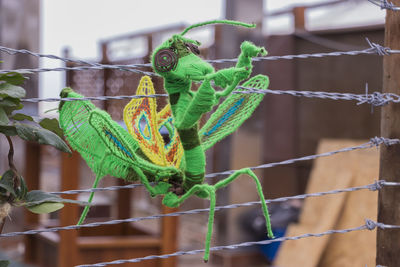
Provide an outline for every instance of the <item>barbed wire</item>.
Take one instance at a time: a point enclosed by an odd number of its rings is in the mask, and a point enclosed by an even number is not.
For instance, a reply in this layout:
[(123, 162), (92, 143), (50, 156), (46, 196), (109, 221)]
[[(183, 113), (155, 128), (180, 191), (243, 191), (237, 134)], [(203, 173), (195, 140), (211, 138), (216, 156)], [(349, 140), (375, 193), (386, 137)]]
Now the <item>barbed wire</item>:
[(117, 65), (97, 64), (99, 65), (87, 66), (81, 66), (67, 67), (45, 68), (29, 68), (31, 69), (24, 68), (12, 70), (0, 70), (0, 74), (10, 73), (10, 72), (33, 73), (49, 72), (54, 71), (73, 71), (92, 70), (96, 70), (111, 69), (125, 71), (151, 76), (159, 76), (159, 75), (153, 72), (145, 71), (137, 69), (133, 68), (135, 67), (130, 67), (130, 65)]
[(123, 189), (132, 189), (140, 187), (143, 187), (143, 184), (127, 184), (129, 185), (117, 186), (112, 186), (100, 188), (82, 189), (76, 190), (58, 191), (54, 192), (50, 192), (50, 194), (54, 194), (59, 195), (65, 194), (68, 195), (85, 193), (98, 192), (111, 191), (115, 191)]
[[(347, 152), (358, 149), (365, 149), (380, 145), (381, 144), (388, 146), (400, 143), (400, 139), (391, 139), (380, 137), (374, 137), (370, 139), (370, 141), (365, 143), (358, 146), (354, 146), (332, 151), (319, 154), (310, 155), (298, 158), (290, 159), (278, 162), (269, 163), (251, 167), (248, 168), (252, 170), (269, 168), (281, 165), (285, 165), (303, 161), (315, 159), (321, 157), (325, 157), (344, 152)], [(53, 194), (72, 194), (87, 193), (105, 191), (113, 191), (123, 189), (135, 188), (144, 186), (141, 184), (128, 184), (130, 185), (118, 186), (113, 186), (101, 188), (97, 188), (77, 190), (72, 190), (57, 192), (50, 192)], [(218, 176), (224, 175), (228, 175), (232, 174), (238, 170), (226, 170), (228, 171), (212, 173), (205, 175), (206, 178), (214, 178)]]
[(97, 96), (93, 97), (73, 98), (29, 98), (21, 99), (21, 101), (26, 102), (36, 103), (37, 102), (53, 102), (64, 101), (68, 102), (73, 101), (85, 101), (89, 100), (92, 101), (99, 100), (97, 101), (116, 100), (126, 100), (149, 97), (148, 98), (164, 97), (168, 97), (168, 94), (153, 94), (149, 95), (130, 95), (108, 96)]
[[(246, 90), (248, 91), (234, 91), (233, 94), (250, 94), (255, 93), (262, 94), (285, 95), (289, 95), (297, 97), (316, 98), (322, 99), (339, 100), (357, 101), (357, 105), (365, 104), (369, 104), (375, 107), (383, 106), (390, 103), (400, 103), (400, 96), (393, 93), (384, 93), (378, 92), (368, 93), (367, 85), (365, 94), (344, 93), (332, 92), (285, 90), (261, 89), (239, 86), (236, 88)], [(34, 103), (40, 102), (79, 101), (89, 101), (125, 100), (136, 99), (148, 97), (149, 98), (164, 97), (168, 97), (168, 94), (152, 94), (150, 95), (130, 95), (108, 96), (100, 96), (77, 98), (28, 98), (22, 99), (20, 101)]]
[[(302, 161), (312, 160), (321, 157), (325, 157), (334, 155), (339, 153), (352, 151), (359, 149), (365, 149), (369, 148), (383, 144), (387, 146), (398, 144), (400, 144), (400, 139), (391, 139), (380, 137), (371, 138), (369, 142), (356, 146), (349, 147), (333, 151), (312, 155), (302, 157), (298, 158), (281, 161), (279, 162), (269, 163), (253, 167), (248, 168), (252, 170), (268, 168), (274, 167), (282, 165), (290, 164)], [(232, 174), (237, 170), (232, 170), (228, 171), (220, 172), (206, 175), (206, 177), (215, 177), (221, 175), (227, 175)]]
[(393, 3), (387, 0), (367, 0), (371, 3), (375, 5), (380, 7), (381, 9), (385, 9), (395, 11), (400, 11), (400, 7), (395, 6)]
[[(119, 65), (111, 65), (91, 62), (83, 60), (76, 60), (68, 58), (65, 58), (53, 55), (49, 55), (37, 53), (24, 49), (19, 50), (6, 47), (0, 45), (0, 52), (4, 52), (12, 55), (18, 53), (26, 54), (37, 57), (44, 57), (61, 60), (65, 62), (73, 62), (79, 64), (89, 65), (87, 66), (61, 67), (53, 68), (39, 68), (27, 69), (5, 70), (0, 70), (0, 73), (17, 72), (31, 72), (36, 73), (40, 72), (57, 71), (79, 70), (102, 69), (115, 69), (139, 73), (151, 76), (158, 75), (154, 73), (136, 69), (136, 68), (147, 67), (151, 67), (150, 63), (141, 64)], [(395, 50), (388, 47), (384, 47), (379, 44), (374, 43), (366, 39), (368, 44), (370, 47), (362, 50), (346, 51), (340, 51), (321, 53), (310, 53), (295, 55), (272, 56), (260, 57), (255, 57), (251, 60), (255, 62), (269, 60), (283, 60), (304, 59), (311, 58), (334, 57), (346, 55), (351, 56), (371, 54), (375, 54), (381, 56), (395, 54), (399, 54), (400, 50)], [(205, 60), (210, 63), (233, 63), (237, 62), (238, 58), (233, 58), (231, 59), (227, 59)]]
[[(210, 250), (213, 251), (226, 250), (230, 250), (257, 245), (264, 245), (273, 243), (278, 242), (282, 242), (292, 240), (297, 240), (305, 238), (314, 237), (321, 237), (326, 235), (337, 234), (342, 234), (357, 231), (364, 230), (368, 230), (372, 231), (376, 228), (385, 229), (400, 229), (400, 225), (390, 225), (373, 221), (369, 219), (365, 219), (365, 224), (357, 227), (338, 230), (329, 230), (324, 232), (318, 233), (308, 233), (296, 236), (288, 237), (282, 237), (274, 239), (268, 240), (247, 242), (231, 245), (211, 247)], [(78, 267), (101, 267), (116, 264), (131, 263), (135, 263), (147, 260), (160, 259), (164, 259), (172, 257), (188, 255), (194, 255), (202, 253), (206, 250), (202, 249), (197, 249), (199, 250), (183, 251), (179, 251), (174, 253), (161, 255), (152, 255), (144, 257), (137, 258), (124, 260), (118, 260), (93, 264), (86, 264), (75, 266)]]
[[(141, 217), (123, 219), (111, 220), (103, 222), (97, 222), (79, 225), (73, 225), (61, 227), (57, 227), (24, 231), (25, 232), (13, 232), (0, 234), (0, 237), (13, 237), (17, 236), (38, 234), (46, 232), (56, 232), (66, 230), (77, 230), (83, 228), (91, 228), (106, 225), (111, 225), (136, 222), (146, 220), (158, 219), (166, 217), (172, 217), (209, 212), (209, 208), (205, 208), (203, 209), (196, 209), (184, 211)], [(373, 191), (380, 190), (387, 186), (400, 186), (400, 183), (392, 182), (387, 182), (383, 180), (379, 180), (374, 183), (362, 186), (352, 187), (344, 189), (340, 189), (314, 193), (305, 194), (266, 200), (267, 205), (270, 203), (283, 202), (296, 199), (303, 199), (311, 197), (316, 197), (334, 194), (363, 190), (367, 189)], [(215, 211), (219, 211), (225, 209), (233, 209), (243, 207), (247, 207), (260, 204), (260, 201), (251, 201), (253, 202), (248, 202), (215, 207)]]

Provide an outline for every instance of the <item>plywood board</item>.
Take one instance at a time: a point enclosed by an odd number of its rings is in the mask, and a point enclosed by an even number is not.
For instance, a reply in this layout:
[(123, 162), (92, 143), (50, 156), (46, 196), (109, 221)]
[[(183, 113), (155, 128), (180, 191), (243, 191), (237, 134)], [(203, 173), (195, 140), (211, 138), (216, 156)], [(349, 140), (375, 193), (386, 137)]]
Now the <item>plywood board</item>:
[[(341, 267), (364, 266), (375, 266), (376, 231), (369, 231), (359, 231), (341, 235), (332, 235), (319, 266), (324, 267)], [(368, 190), (353, 192), (348, 195), (342, 214), (336, 226), (337, 229), (342, 229), (356, 227), (363, 224), (365, 218), (376, 220), (377, 216), (377, 200), (378, 192), (372, 192)], [(356, 152), (358, 160), (353, 163), (358, 165), (353, 167), (358, 169), (354, 174), (353, 181), (351, 186), (360, 186), (373, 183), (379, 174), (379, 162), (378, 151), (375, 149), (370, 149), (366, 150), (360, 150)]]
[[(325, 191), (350, 187), (354, 184), (353, 180), (360, 176), (359, 173), (365, 158), (360, 156), (366, 151), (359, 150), (357, 151), (347, 152), (324, 158), (320, 158), (315, 161), (308, 186), (306, 192), (308, 193)], [(335, 229), (339, 219), (342, 215), (344, 205), (348, 198), (349, 193), (343, 193), (315, 198), (309, 198), (305, 200), (300, 218), (299, 225), (294, 225), (289, 227), (286, 236), (295, 236), (307, 233), (319, 233), (331, 229)], [(275, 265), (288, 267), (295, 266), (305, 266), (310, 267), (317, 266), (330, 240), (331, 236), (316, 238), (309, 238), (293, 241), (284, 242), (278, 254)], [(320, 143), (317, 153), (321, 153), (347, 147), (359, 145), (363, 141), (343, 140), (323, 140)], [(370, 151), (372, 158), (377, 156), (377, 149)], [(362, 224), (362, 220), (356, 223), (356, 226)], [(371, 173), (371, 178), (378, 177)]]

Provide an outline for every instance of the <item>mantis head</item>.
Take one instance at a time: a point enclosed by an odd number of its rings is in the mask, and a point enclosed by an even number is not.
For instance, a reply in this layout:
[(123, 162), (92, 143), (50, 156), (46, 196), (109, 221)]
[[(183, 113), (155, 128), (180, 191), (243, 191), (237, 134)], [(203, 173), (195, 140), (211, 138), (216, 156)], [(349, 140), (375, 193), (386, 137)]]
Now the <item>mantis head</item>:
[(211, 24), (226, 24), (250, 28), (254, 28), (256, 24), (248, 24), (236, 21), (222, 20), (215, 20), (207, 22), (191, 25), (179, 34), (174, 35), (155, 49), (152, 56), (152, 64), (154, 71), (160, 75), (168, 81), (175, 82), (182, 82), (199, 81), (203, 80), (206, 75), (214, 72), (214, 68), (211, 65), (200, 58), (200, 49), (199, 51), (200, 42), (184, 37), (185, 34), (191, 29)]

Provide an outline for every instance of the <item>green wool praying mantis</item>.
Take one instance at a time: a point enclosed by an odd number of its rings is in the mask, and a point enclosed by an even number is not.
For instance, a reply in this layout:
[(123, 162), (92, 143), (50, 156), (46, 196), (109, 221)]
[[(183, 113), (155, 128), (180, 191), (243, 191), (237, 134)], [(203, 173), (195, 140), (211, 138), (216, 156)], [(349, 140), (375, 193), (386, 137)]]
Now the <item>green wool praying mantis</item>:
[[(210, 200), (210, 207), (206, 239), (204, 261), (208, 261), (209, 257), (217, 190), (226, 186), (244, 173), (254, 180), (260, 199), (265, 218), (268, 237), (273, 238), (268, 211), (260, 182), (254, 172), (248, 168), (239, 170), (212, 185), (204, 183), (206, 162), (205, 151), (236, 130), (253, 112), (263, 98), (263, 94), (250, 94), (232, 93), (239, 83), (249, 78), (252, 71), (252, 57), (268, 54), (265, 49), (247, 41), (243, 42), (237, 64), (233, 67), (215, 71), (213, 67), (199, 56), (199, 42), (183, 36), (191, 29), (210, 24), (227, 24), (251, 28), (256, 25), (226, 20), (218, 20), (193, 25), (185, 29), (182, 33), (174, 35), (154, 50), (152, 56), (152, 65), (155, 72), (164, 79), (164, 88), (168, 94), (169, 104), (157, 113), (155, 98), (134, 98), (124, 109), (124, 120), (128, 131), (111, 119), (108, 113), (95, 107), (90, 101), (62, 101), (59, 106), (60, 124), (71, 147), (79, 152), (97, 176), (93, 186), (95, 188), (102, 177), (110, 175), (130, 181), (140, 181), (152, 196), (163, 195), (162, 203), (169, 207), (178, 207), (187, 199), (193, 195)], [(258, 75), (245, 82), (242, 86), (260, 89), (267, 89), (269, 84), (268, 76)], [(155, 92), (150, 78), (145, 75), (140, 82), (137, 95), (150, 95)], [(199, 129), (199, 119), (217, 105), (217, 109), (201, 129)], [(65, 88), (61, 93), (61, 97), (83, 98), (69, 88)], [(169, 141), (164, 141), (160, 133), (163, 129), (168, 132)], [(87, 205), (78, 224), (83, 222), (89, 209)], [(190, 90), (194, 82), (201, 82), (197, 91)], [(223, 91), (216, 91), (213, 86), (222, 87)], [(220, 97), (227, 97), (219, 106)], [(91, 193), (88, 203), (92, 201), (94, 193)]]

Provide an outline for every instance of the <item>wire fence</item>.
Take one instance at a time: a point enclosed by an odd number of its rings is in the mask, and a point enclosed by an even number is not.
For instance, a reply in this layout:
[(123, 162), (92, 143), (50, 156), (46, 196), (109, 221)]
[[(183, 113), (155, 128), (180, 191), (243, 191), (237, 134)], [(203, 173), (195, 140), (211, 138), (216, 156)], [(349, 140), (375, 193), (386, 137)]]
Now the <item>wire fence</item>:
[[(62, 227), (57, 227), (1, 234), (0, 237), (12, 237), (24, 235), (32, 235), (47, 232), (56, 232), (66, 230), (75, 230), (83, 228), (99, 227), (105, 225), (111, 225), (136, 222), (146, 220), (158, 219), (166, 217), (170, 217), (209, 212), (209, 209), (196, 209), (192, 210), (162, 214), (118, 220), (113, 220), (102, 222), (98, 222), (79, 225), (73, 225)], [(286, 237), (257, 242), (248, 242), (226, 246), (213, 247), (212, 250), (234, 249), (242, 247), (265, 244), (290, 240), (295, 240), (308, 237), (317, 237), (329, 234), (338, 233), (346, 233), (352, 231), (368, 229), (372, 230), (378, 225), (385, 228), (390, 227), (395, 228), (398, 226), (387, 226), (367, 220), (365, 225), (359, 227), (341, 230), (330, 230), (322, 233), (316, 234), (309, 233), (294, 237)], [(379, 137), (374, 137), (369, 142), (359, 145), (319, 154), (307, 156), (295, 159), (261, 165), (251, 168), (254, 169), (272, 167), (279, 165), (288, 164), (304, 160), (314, 159), (320, 157), (333, 155), (338, 153), (352, 151), (358, 149), (362, 149), (369, 148), (383, 144), (388, 146), (400, 143), (400, 139), (391, 139)], [(282, 202), (297, 199), (303, 199), (311, 197), (317, 197), (334, 194), (364, 190), (369, 190), (373, 191), (380, 190), (388, 186), (400, 186), (400, 183), (388, 182), (381, 180), (368, 185), (353, 187), (322, 192), (298, 195), (266, 200), (266, 203)], [(92, 265), (79, 265), (82, 266), (103, 266), (148, 260), (160, 258), (166, 258), (185, 255), (202, 253), (205, 250), (193, 250), (191, 251), (179, 251), (171, 254), (146, 256), (147, 257), (124, 260), (120, 260), (109, 262), (99, 263)], [(69, 194), (84, 193), (102, 191), (118, 190), (128, 188), (134, 188), (142, 185), (129, 185), (125, 186), (117, 186), (86, 190), (75, 190), (60, 192), (52, 192), (56, 194)], [(226, 209), (233, 209), (243, 207), (247, 207), (260, 204), (260, 201), (253, 201), (244, 203), (222, 206), (218, 206), (214, 209), (218, 211)], [(219, 175), (226, 175), (235, 172), (235, 170), (232, 170), (223, 172), (210, 174), (206, 177), (215, 177)]]
[[(283, 237), (270, 240), (247, 242), (232, 245), (211, 247), (210, 250), (213, 251), (226, 250), (230, 250), (257, 245), (264, 245), (273, 243), (286, 241), (293, 240), (297, 240), (305, 238), (316, 237), (321, 237), (326, 235), (337, 234), (342, 234), (351, 232), (364, 230), (368, 230), (372, 231), (376, 228), (385, 229), (400, 229), (400, 226), (396, 225), (391, 225), (380, 223), (374, 221), (369, 219), (365, 219), (365, 224), (361, 225), (357, 227), (339, 230), (329, 230), (324, 232), (318, 233), (309, 233), (301, 235), (289, 237)], [(195, 255), (201, 253), (205, 251), (204, 249), (197, 249), (199, 250), (183, 251), (179, 251), (174, 253), (161, 255), (152, 255), (144, 257), (124, 260), (117, 260), (109, 262), (105, 262), (93, 264), (89, 264), (79, 265), (76, 267), (99, 267), (111, 265), (115, 265), (127, 263), (135, 263), (147, 260), (160, 259), (164, 259), (172, 257), (187, 255)]]
[[(0, 234), (0, 237), (12, 237), (24, 235), (31, 235), (49, 232), (57, 232), (67, 230), (77, 230), (83, 228), (90, 228), (108, 225), (114, 225), (124, 223), (131, 223), (146, 220), (158, 219), (168, 217), (173, 217), (185, 215), (189, 215), (209, 212), (210, 208), (205, 208), (203, 209), (196, 209), (185, 211), (168, 213), (149, 216), (121, 219), (90, 223), (79, 225), (72, 225), (61, 227), (56, 227), (32, 230), (20, 232), (13, 232)], [(391, 182), (387, 182), (383, 180), (379, 180), (374, 183), (362, 186), (353, 187), (328, 191), (284, 197), (273, 199), (269, 199), (264, 203), (270, 204), (268, 203), (284, 202), (297, 199), (297, 200), (328, 195), (364, 190), (368, 190), (372, 191), (381, 190), (386, 187), (396, 187), (400, 186), (400, 183)], [(261, 201), (251, 201), (253, 202), (248, 202), (215, 207), (215, 211), (218, 211), (226, 209), (233, 209), (243, 207), (248, 207), (261, 204)]]
[[(71, 66), (52, 68), (37, 68), (27, 69), (5, 70), (0, 70), (0, 73), (17, 72), (29, 72), (36, 73), (54, 71), (65, 71), (76, 70), (74, 71), (87, 70), (113, 69), (131, 72), (152, 76), (159, 76), (155, 73), (139, 69), (137, 68), (152, 67), (150, 63), (143, 64), (113, 65), (97, 63), (82, 60), (78, 60), (51, 55), (37, 53), (24, 49), (14, 49), (2, 46), (0, 46), (0, 52), (4, 52), (10, 54), (15, 54), (20, 53), (42, 58), (47, 57), (45, 58), (57, 59), (66, 62), (86, 65), (88, 66)], [(252, 59), (254, 62), (265, 61), (283, 60), (304, 59), (312, 58), (333, 57), (341, 56), (374, 55), (385, 56), (383, 55), (399, 54), (400, 50), (397, 50), (382, 46), (378, 44), (371, 42), (367, 38), (367, 42), (370, 47), (362, 50), (346, 51), (340, 51), (321, 53), (290, 55), (277, 56), (255, 57)], [(206, 60), (207, 62), (216, 64), (219, 63), (233, 63), (237, 62), (238, 58), (233, 58), (231, 59), (226, 59)]]
[[(314, 98), (334, 100), (339, 100), (356, 101), (358, 105), (365, 104), (369, 104), (374, 107), (378, 107), (386, 105), (390, 103), (400, 103), (400, 96), (393, 93), (383, 93), (376, 91), (372, 93), (368, 93), (368, 85), (366, 85), (366, 94), (342, 93), (335, 92), (313, 91), (281, 90), (267, 89), (258, 89), (249, 87), (237, 86), (238, 89), (243, 89), (247, 91), (234, 91), (233, 94), (249, 94), (256, 93), (261, 94), (284, 95), (288, 95), (298, 97)], [(125, 100), (136, 99), (148, 97), (148, 98), (167, 97), (169, 96), (166, 94), (152, 94), (148, 95), (130, 95), (108, 96), (100, 96), (77, 98), (29, 98), (21, 99), (21, 101), (33, 103), (42, 102), (77, 101), (90, 101)]]
[[(17, 54), (24, 54), (40, 58), (47, 58), (60, 60), (66, 63), (72, 63), (80, 65), (52, 68), (38, 68), (7, 70), (0, 70), (0, 74), (11, 72), (25, 72), (36, 73), (54, 71), (87, 70), (113, 69), (153, 76), (158, 74), (142, 69), (152, 66), (148, 64), (115, 65), (96, 63), (84, 60), (61, 57), (54, 55), (36, 53), (25, 49), (16, 49), (0, 46), (0, 52), (4, 52), (12, 55)], [(393, 94), (385, 94), (377, 92), (369, 94), (367, 87), (365, 94), (358, 94), (326, 92), (283, 90), (258, 90), (254, 88), (242, 87), (237, 88), (247, 90), (233, 92), (242, 94), (255, 93), (283, 95), (289, 95), (299, 97), (356, 101), (358, 105), (366, 103), (375, 106), (381, 106), (391, 103), (400, 103), (400, 96)], [(156, 219), (209, 212), (208, 209), (198, 209), (119, 220), (114, 220), (61, 227), (56, 227), (0, 234), (1, 238), (25, 235), (32, 235), (47, 232), (55, 232), (67, 230), (75, 230), (86, 228)], [(229, 250), (257, 245), (263, 245), (278, 242), (343, 233), (365, 230), (373, 230), (377, 227), (381, 229), (399, 229), (400, 225), (390, 225), (366, 219), (365, 224), (352, 228), (338, 230), (334, 229), (319, 233), (307, 233), (297, 236), (276, 238), (276, 239), (253, 242), (246, 242), (232, 245), (212, 247), (210, 251)], [(276, 56), (258, 57), (252, 59), (256, 61), (287, 60), (343, 56), (372, 55), (386, 56), (400, 53), (400, 50), (396, 50), (373, 43), (368, 40), (369, 48), (350, 51), (340, 51), (321, 53)], [(344, 152), (375, 147), (381, 144), (388, 146), (400, 144), (400, 139), (392, 139), (381, 137), (373, 137), (369, 142), (359, 145), (328, 152), (249, 167), (251, 170), (262, 169), (330, 156)], [(400, 183), (390, 182), (380, 180), (367, 185), (307, 194), (298, 195), (266, 200), (266, 203), (282, 202), (297, 199), (302, 199), (362, 190), (369, 190), (374, 191), (381, 190), (386, 187), (399, 187)], [(162, 259), (186, 255), (193, 255), (204, 252), (204, 248), (199, 250), (181, 251), (163, 255), (152, 255), (139, 258), (118, 260), (93, 264), (78, 265), (81, 267), (89, 267), (106, 266), (115, 264), (132, 263), (155, 259)], [(76, 98), (28, 98), (21, 100), (25, 102), (101, 100), (128, 99), (146, 97), (167, 97), (166, 93), (142, 96), (107, 96)], [(93, 189), (73, 190), (51, 193), (55, 194), (75, 194), (136, 188), (143, 186), (139, 184), (131, 184), (124, 186), (115, 186)], [(254, 201), (215, 207), (215, 211), (260, 205), (261, 201)], [(367, 0), (385, 10), (400, 11), (399, 7), (386, 0)], [(223, 63), (236, 63), (238, 58), (226, 59), (208, 60), (208, 62), (216, 64)], [(214, 178), (218, 176), (232, 174), (237, 170), (230, 170), (206, 175), (207, 178)]]
[[(270, 168), (283, 165), (291, 164), (303, 161), (312, 160), (317, 158), (331, 156), (340, 153), (347, 152), (359, 149), (367, 149), (373, 147), (377, 147), (382, 144), (389, 146), (397, 144), (400, 144), (400, 139), (392, 139), (380, 137), (372, 137), (370, 141), (357, 146), (353, 146), (331, 151), (318, 154), (310, 155), (292, 159), (277, 162), (269, 163), (251, 167), (247, 167), (252, 170)], [(80, 190), (71, 190), (59, 192), (50, 192), (53, 194), (72, 194), (87, 193), (105, 191), (113, 191), (123, 189), (130, 189), (144, 186), (141, 184), (129, 184), (131, 185), (119, 186), (113, 186), (102, 188), (96, 188)], [(206, 178), (213, 178), (224, 175), (229, 175), (234, 173), (238, 170), (227, 170), (227, 171), (212, 173), (205, 175)]]

